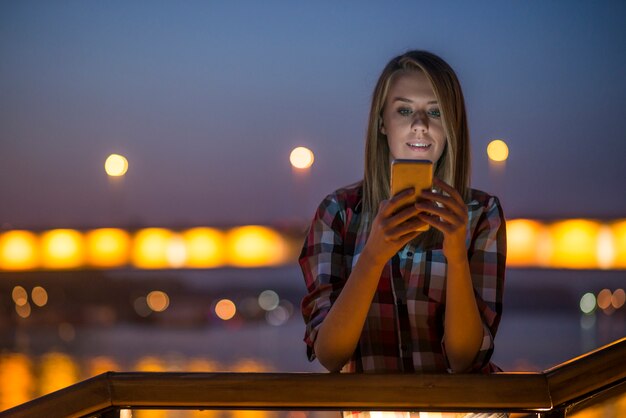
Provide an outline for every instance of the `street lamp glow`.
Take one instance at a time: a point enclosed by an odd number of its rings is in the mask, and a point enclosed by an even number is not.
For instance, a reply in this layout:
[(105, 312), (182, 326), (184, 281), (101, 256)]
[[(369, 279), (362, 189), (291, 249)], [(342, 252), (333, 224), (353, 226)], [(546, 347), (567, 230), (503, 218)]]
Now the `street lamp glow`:
[(314, 160), (314, 156), (313, 152), (309, 149), (305, 147), (298, 147), (293, 149), (290, 155), (290, 161), (293, 167), (301, 169), (306, 169), (312, 166)]
[(492, 161), (501, 162), (507, 159), (509, 154), (509, 150), (507, 144), (501, 140), (497, 139), (490, 142), (487, 148), (487, 152), (488, 156)]
[(117, 177), (125, 175), (128, 169), (128, 163), (127, 159), (123, 156), (118, 154), (112, 154), (105, 160), (105, 170), (108, 175), (113, 177)]

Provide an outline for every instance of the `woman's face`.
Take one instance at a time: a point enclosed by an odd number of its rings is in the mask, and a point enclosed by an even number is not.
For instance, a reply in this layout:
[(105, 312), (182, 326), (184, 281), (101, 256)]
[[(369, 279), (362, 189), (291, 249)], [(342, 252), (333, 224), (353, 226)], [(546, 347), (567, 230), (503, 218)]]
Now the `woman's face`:
[(387, 138), (390, 154), (393, 159), (425, 159), (436, 163), (442, 154), (445, 147), (446, 141), (439, 104), (429, 80), (422, 71), (412, 71), (398, 74), (391, 80), (383, 111), (383, 122), (380, 130)]

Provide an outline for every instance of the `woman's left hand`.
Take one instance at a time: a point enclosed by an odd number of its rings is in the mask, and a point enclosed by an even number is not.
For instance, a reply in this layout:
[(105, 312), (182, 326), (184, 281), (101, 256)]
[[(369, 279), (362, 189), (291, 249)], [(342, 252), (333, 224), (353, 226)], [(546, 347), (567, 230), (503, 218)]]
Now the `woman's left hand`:
[(419, 201), (415, 205), (417, 209), (423, 211), (417, 215), (420, 220), (442, 232), (444, 237), (443, 248), (443, 252), (449, 262), (467, 260), (467, 250), (465, 244), (467, 229), (468, 215), (466, 205), (457, 190), (438, 178), (433, 178), (433, 185), (448, 194), (448, 196), (430, 191), (422, 191), (419, 197)]

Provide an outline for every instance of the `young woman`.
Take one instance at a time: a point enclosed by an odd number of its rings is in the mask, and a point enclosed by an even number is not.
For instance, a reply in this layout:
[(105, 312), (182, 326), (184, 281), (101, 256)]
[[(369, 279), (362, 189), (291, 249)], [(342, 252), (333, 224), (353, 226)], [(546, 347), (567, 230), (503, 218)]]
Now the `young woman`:
[[(318, 208), (311, 225), (299, 260), (309, 293), (302, 300), (302, 311), (306, 325), (305, 340), (310, 361), (316, 358), (330, 371), (359, 372), (486, 372), (497, 369), (490, 362), (494, 339), (501, 315), (506, 251), (505, 222), (498, 198), (469, 188), (470, 151), (466, 112), (459, 81), (450, 66), (436, 55), (423, 51), (410, 51), (391, 60), (384, 69), (374, 90), (366, 142), (364, 179), (359, 183), (342, 188), (327, 196)], [(425, 159), (434, 162), (433, 191), (407, 190), (390, 197), (390, 166), (393, 159)], [(423, 224), (431, 226), (427, 232), (415, 232)]]

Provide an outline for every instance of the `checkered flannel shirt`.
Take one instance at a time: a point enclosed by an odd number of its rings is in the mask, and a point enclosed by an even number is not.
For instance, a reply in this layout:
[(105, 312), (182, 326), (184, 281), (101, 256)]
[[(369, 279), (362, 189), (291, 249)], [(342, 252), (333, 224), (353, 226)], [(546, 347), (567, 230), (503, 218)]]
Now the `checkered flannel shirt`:
[[(342, 372), (437, 372), (450, 371), (443, 343), (447, 262), (440, 247), (425, 252), (409, 243), (392, 258), (384, 268), (357, 347), (349, 362), (343, 367)], [(306, 237), (299, 260), (308, 291), (301, 306), (306, 327), (305, 338), (309, 360), (315, 360), (314, 344), (319, 327), (342, 289), (366, 242), (369, 228), (367, 217), (361, 213), (362, 181), (329, 194), (319, 206)], [(489, 361), (494, 347), (494, 339), (501, 316), (506, 254), (505, 220), (498, 199), (478, 190), (471, 190), (471, 196), (468, 204), (469, 224), (466, 243), (474, 291), (483, 324), (482, 344), (472, 366), (473, 371), (491, 372), (498, 369)]]

